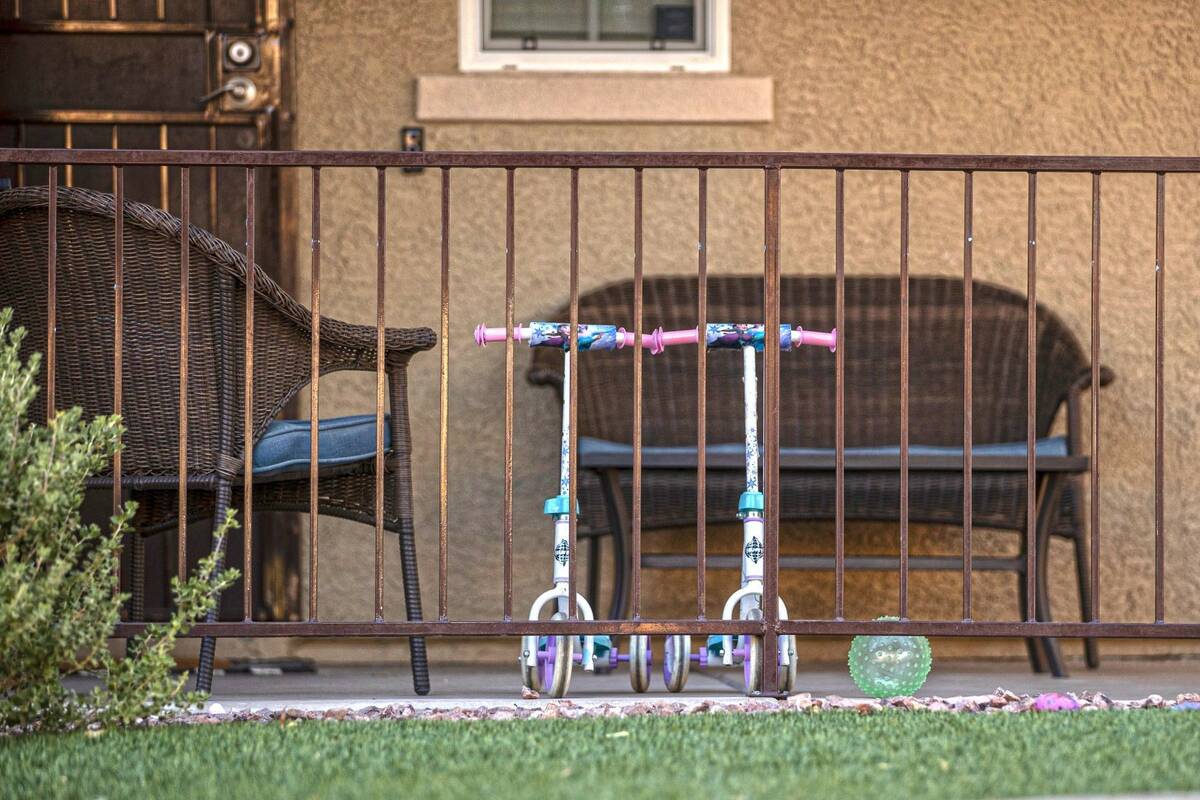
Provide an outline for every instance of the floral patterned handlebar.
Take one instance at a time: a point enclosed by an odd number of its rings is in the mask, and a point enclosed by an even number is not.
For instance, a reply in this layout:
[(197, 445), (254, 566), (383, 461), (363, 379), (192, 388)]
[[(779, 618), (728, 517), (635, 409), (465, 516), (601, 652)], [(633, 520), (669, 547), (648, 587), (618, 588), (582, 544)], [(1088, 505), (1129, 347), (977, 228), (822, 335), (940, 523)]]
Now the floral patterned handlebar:
[[(704, 339), (707, 349), (739, 349), (749, 346), (758, 351), (763, 350), (766, 337), (764, 325), (747, 323), (710, 323), (706, 326)], [(565, 322), (532, 322), (525, 326), (515, 325), (512, 334), (514, 341), (525, 341), (531, 347), (547, 347), (563, 350), (570, 350), (570, 324)], [(636, 334), (616, 325), (578, 324), (578, 351), (622, 349), (635, 343)], [(828, 347), (831, 352), (836, 350), (838, 336), (836, 328), (829, 332), (813, 331), (783, 323), (780, 327), (779, 345), (783, 351), (804, 345)], [(670, 331), (658, 328), (642, 335), (642, 345), (653, 354), (661, 353), (668, 345), (697, 344), (700, 340), (698, 328)], [(489, 328), (481, 323), (474, 331), (475, 344), (483, 346), (490, 342), (502, 342), (508, 337), (504, 327)]]
[[(513, 328), (512, 337), (514, 341), (526, 341), (530, 347), (548, 347), (563, 350), (570, 350), (570, 322), (531, 322), (527, 326), (517, 325)], [(578, 327), (578, 351), (620, 349), (635, 344), (636, 334), (614, 325), (580, 323)], [(490, 328), (480, 323), (473, 332), (476, 345), (483, 346), (490, 342), (501, 342), (506, 340), (508, 331), (503, 327)], [(659, 328), (649, 333), (642, 334), (642, 345), (653, 354), (661, 353), (664, 347), (661, 337), (663, 331)]]
[[(758, 351), (763, 350), (766, 337), (764, 325), (744, 323), (709, 323), (706, 327), (704, 340), (707, 349), (739, 349), (749, 346)], [(836, 328), (829, 332), (811, 331), (798, 326), (782, 324), (780, 328), (779, 343), (782, 350), (789, 350), (802, 345), (825, 346), (832, 352), (836, 350), (838, 334)], [(658, 332), (662, 347), (681, 344), (698, 344), (700, 339), (697, 328), (674, 331)]]

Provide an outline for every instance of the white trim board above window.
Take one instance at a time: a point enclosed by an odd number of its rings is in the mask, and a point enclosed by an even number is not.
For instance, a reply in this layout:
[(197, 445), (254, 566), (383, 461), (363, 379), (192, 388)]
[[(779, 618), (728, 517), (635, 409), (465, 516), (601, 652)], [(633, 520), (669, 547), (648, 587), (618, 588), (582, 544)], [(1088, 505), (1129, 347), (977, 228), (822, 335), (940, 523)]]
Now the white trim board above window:
[(728, 72), (730, 67), (730, 0), (667, 0), (661, 3), (644, 0), (459, 0), (459, 64), (461, 71), (538, 71), (663, 72), (667, 71)]
[(579, 123), (628, 122), (671, 124), (766, 123), (773, 121), (773, 82), (771, 76), (695, 75), (520, 75), (509, 73), (419, 76), (417, 80), (416, 118), (425, 122), (560, 122)]

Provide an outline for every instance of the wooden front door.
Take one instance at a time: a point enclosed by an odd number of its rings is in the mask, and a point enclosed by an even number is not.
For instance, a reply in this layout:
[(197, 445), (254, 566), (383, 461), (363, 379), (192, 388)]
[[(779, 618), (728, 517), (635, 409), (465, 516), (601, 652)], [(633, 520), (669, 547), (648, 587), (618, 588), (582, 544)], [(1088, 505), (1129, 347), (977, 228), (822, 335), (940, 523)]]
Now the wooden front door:
[[(0, 0), (0, 145), (23, 147), (262, 150), (292, 147), (292, 0)], [(299, 619), (299, 539), (284, 519), (255, 519), (257, 619)], [(294, 193), (286, 170), (262, 170), (257, 177), (256, 253), (259, 264), (289, 292), (293, 283)], [(245, 195), (242, 169), (192, 169), (190, 206), (193, 224), (208, 228), (240, 251), (245, 245)], [(146, 616), (154, 620), (168, 613), (167, 581), (175, 563), (175, 536), (158, 536), (146, 541)], [(177, 170), (153, 167), (125, 168), (126, 197), (177, 213), (180, 202)], [(111, 192), (112, 172), (107, 167), (77, 167), (59, 171), (64, 184)], [(46, 168), (0, 165), (0, 187), (45, 184)], [(241, 591), (227, 591), (222, 616), (241, 619)], [(207, 522), (188, 537), (199, 558), (207, 543)], [(227, 561), (241, 564), (240, 539), (233, 537)]]

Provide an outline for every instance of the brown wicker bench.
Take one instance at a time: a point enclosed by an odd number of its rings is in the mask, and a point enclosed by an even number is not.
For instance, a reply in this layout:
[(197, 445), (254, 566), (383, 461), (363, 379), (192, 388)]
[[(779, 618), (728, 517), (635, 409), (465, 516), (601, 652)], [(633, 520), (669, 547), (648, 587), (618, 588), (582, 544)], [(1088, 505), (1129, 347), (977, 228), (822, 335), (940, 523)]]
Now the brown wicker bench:
[[(174, 527), (178, 515), (180, 220), (158, 209), (127, 200), (124, 209), (123, 417), (126, 427), (121, 488), (140, 504), (134, 523), (139, 534), (148, 535)], [(229, 505), (239, 506), (243, 496), (243, 353), (246, 262), (242, 254), (211, 234), (192, 225), (189, 236), (188, 520), (221, 519)], [(56, 386), (58, 407), (80, 406), (88, 416), (113, 412), (114, 318), (113, 276), (115, 203), (113, 196), (79, 188), (60, 188), (57, 197), (57, 332)], [(253, 510), (309, 512), (308, 458), (266, 465), (270, 474), (259, 477), (260, 445), (270, 432), (275, 443), (290, 432), (274, 421), (286, 404), (310, 383), (311, 314), (255, 266)], [(0, 307), (13, 306), (17, 323), (28, 329), (24, 350), (45, 352), (47, 340), (48, 191), (38, 186), (0, 192)], [(383, 527), (398, 536), (408, 620), (422, 619), (412, 517), (410, 439), (407, 396), (407, 364), (414, 354), (435, 345), (435, 334), (427, 328), (385, 330), (385, 364), (389, 393)], [(369, 419), (370, 457), (327, 464), (324, 427), (320, 434), (319, 513), (374, 525), (374, 418)], [(321, 318), (320, 372), (376, 369), (376, 329)], [(430, 691), (424, 639), (409, 638), (415, 690), (421, 695)], [(203, 643), (196, 685), (206, 690), (211, 684), (215, 640)], [(112, 487), (110, 474), (92, 478), (93, 487)], [(292, 449), (307, 453), (308, 429), (303, 424), (303, 445)], [(31, 416), (44, 422), (45, 408), (39, 403)], [(140, 581), (126, 584), (137, 595)]]
[[(899, 280), (893, 276), (846, 278), (844, 330), (846, 403), (846, 519), (895, 521), (899, 518), (900, 338)], [(913, 522), (962, 525), (963, 283), (951, 277), (910, 278), (910, 518)], [(974, 526), (1022, 533), (1026, 527), (1026, 297), (1007, 289), (976, 281), (973, 293)], [(1088, 470), (1088, 457), (1081, 453), (1078, 395), (1090, 385), (1090, 366), (1075, 337), (1051, 310), (1038, 307), (1036, 461), (1040, 484), (1037, 514), (1038, 619), (1050, 620), (1048, 544), (1053, 535), (1073, 542), (1082, 612), (1086, 620), (1091, 592), (1079, 476)], [(625, 614), (632, 455), (632, 399), (628, 391), (633, 367), (627, 353), (589, 353), (579, 372), (579, 445), (581, 536), (589, 541), (589, 594), (597, 602), (600, 538), (612, 536), (615, 576), (611, 609), (614, 619)], [(642, 523), (644, 530), (696, 524), (696, 354), (693, 348), (676, 348), (644, 361), (645, 408), (672, 410), (646, 417), (644, 424)], [(781, 358), (781, 517), (790, 520), (829, 520), (834, 518), (835, 370), (831, 354), (807, 347)], [(708, 358), (706, 515), (711, 522), (732, 522), (743, 483), (740, 358)], [(697, 323), (697, 281), (693, 276), (648, 278), (644, 283), (645, 326), (680, 330)], [(832, 277), (784, 277), (781, 289), (781, 320), (821, 330), (834, 327), (835, 283)], [(762, 317), (762, 283), (759, 277), (710, 277), (708, 321), (756, 321)], [(580, 320), (632, 326), (633, 286), (625, 281), (580, 296)], [(1026, 616), (1025, 536), (1019, 536), (1021, 554), (1012, 558), (974, 558), (974, 569), (1014, 571), (1022, 617)], [(555, 352), (535, 349), (528, 377), (531, 383), (561, 388), (561, 357)], [(1065, 674), (1054, 640), (1028, 641), (1033, 668)], [(642, 568), (695, 568), (695, 554), (643, 554)], [(961, 570), (961, 554), (911, 557), (911, 569)], [(832, 555), (781, 557), (781, 568), (832, 570)], [(897, 569), (896, 557), (847, 556), (847, 569)], [(1051, 436), (1052, 423), (1064, 403), (1067, 410), (1067, 435)], [(709, 568), (738, 568), (737, 556), (708, 556)], [(1099, 663), (1094, 641), (1085, 642), (1089, 667)], [(566, 308), (552, 316), (567, 319)]]

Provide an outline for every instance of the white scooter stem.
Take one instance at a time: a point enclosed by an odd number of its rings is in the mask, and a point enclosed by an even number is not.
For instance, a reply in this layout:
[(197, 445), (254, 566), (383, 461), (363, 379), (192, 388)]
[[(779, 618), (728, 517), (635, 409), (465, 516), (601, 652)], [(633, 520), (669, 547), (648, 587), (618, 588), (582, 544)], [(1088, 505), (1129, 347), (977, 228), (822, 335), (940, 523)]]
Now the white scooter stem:
[[(563, 586), (563, 591), (557, 594), (557, 610), (566, 615), (569, 609), (569, 592), (565, 588), (570, 582), (569, 537), (570, 516), (562, 516), (555, 520), (553, 579), (556, 587)], [(560, 449), (559, 497), (570, 497), (570, 416), (572, 360), (570, 350), (564, 350), (563, 394)], [(594, 635), (585, 635), (583, 639), (582, 660), (585, 671), (593, 671)], [(592, 619), (590, 608), (577, 592), (577, 606), (586, 619)], [(575, 509), (568, 508), (568, 514), (575, 514)], [(540, 606), (534, 610), (540, 611)], [(566, 557), (559, 554), (566, 553)]]

